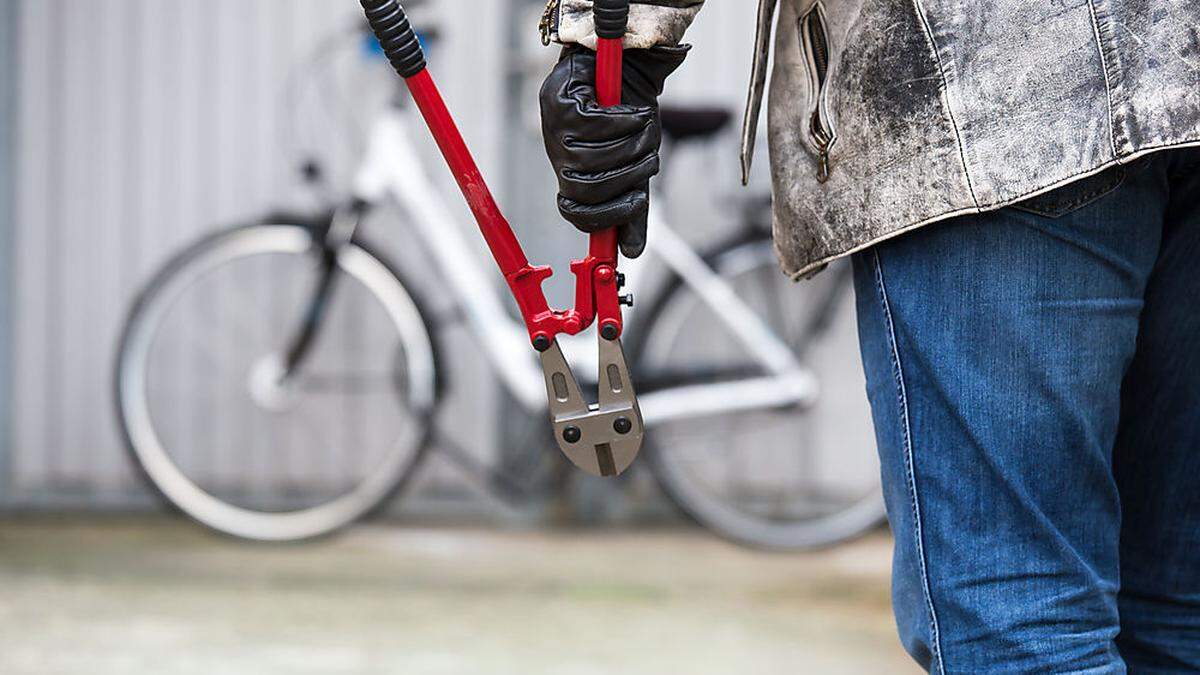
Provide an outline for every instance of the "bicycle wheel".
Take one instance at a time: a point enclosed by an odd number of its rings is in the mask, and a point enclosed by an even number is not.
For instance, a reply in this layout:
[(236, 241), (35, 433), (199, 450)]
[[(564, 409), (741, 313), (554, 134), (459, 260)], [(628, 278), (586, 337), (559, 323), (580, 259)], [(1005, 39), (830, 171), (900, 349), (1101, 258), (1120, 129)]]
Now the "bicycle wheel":
[(190, 517), (217, 531), (248, 539), (270, 541), (298, 540), (327, 534), (367, 514), (402, 485), (425, 450), (436, 400), (437, 362), (424, 314), (393, 268), (361, 243), (346, 245), (336, 253), (336, 281), (327, 297), (320, 328), (299, 370), (283, 378), (283, 354), (310, 313), (322, 255), (315, 230), (300, 224), (268, 224), (233, 229), (202, 240), (169, 262), (141, 294), (129, 315), (119, 348), (115, 380), (119, 421), (136, 464), (160, 494)]
[[(848, 279), (843, 270), (831, 269), (813, 281), (795, 285), (780, 273), (770, 238), (763, 234), (721, 247), (705, 260), (769, 326), (791, 346), (798, 359), (815, 373), (822, 391), (815, 404), (802, 408), (764, 409), (667, 422), (652, 427), (647, 436), (648, 461), (665, 493), (699, 523), (725, 537), (757, 548), (798, 549), (829, 545), (855, 536), (878, 524), (885, 515), (878, 466), (857, 345)], [(692, 384), (767, 375), (689, 286), (676, 277), (652, 306), (644, 330), (634, 338), (638, 380)]]

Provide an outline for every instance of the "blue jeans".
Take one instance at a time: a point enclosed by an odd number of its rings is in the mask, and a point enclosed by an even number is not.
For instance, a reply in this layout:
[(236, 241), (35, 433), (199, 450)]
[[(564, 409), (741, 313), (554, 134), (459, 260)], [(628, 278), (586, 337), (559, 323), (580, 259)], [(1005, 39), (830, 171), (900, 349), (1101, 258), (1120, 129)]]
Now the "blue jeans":
[(1175, 150), (1119, 167), (1010, 208), (929, 226), (859, 253), (854, 260), (860, 338), (895, 543), (893, 603), (903, 644), (921, 665), (935, 673), (1172, 673), (1200, 671), (1200, 150)]

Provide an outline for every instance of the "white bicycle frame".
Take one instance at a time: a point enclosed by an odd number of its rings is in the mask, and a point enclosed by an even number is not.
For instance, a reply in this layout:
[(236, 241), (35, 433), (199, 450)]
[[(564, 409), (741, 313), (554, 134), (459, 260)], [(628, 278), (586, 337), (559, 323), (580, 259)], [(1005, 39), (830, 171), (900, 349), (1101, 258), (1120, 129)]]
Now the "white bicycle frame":
[[(505, 386), (530, 413), (547, 409), (543, 374), (523, 324), (507, 312), (495, 271), (482, 264), (434, 181), (429, 176), (407, 130), (411, 122), (398, 108), (390, 107), (372, 124), (365, 157), (355, 177), (354, 196), (374, 204), (390, 199), (406, 211), (449, 289), (463, 310), (470, 329)], [(818, 395), (817, 381), (809, 370), (797, 361), (790, 349), (665, 220), (657, 208), (650, 209), (650, 236), (646, 254), (637, 260), (621, 262), (633, 288), (637, 288), (638, 270), (652, 257), (673, 271), (732, 333), (768, 374), (733, 382), (689, 385), (640, 394), (640, 405), (647, 427), (671, 420), (756, 409), (811, 404)], [(561, 342), (574, 372), (594, 373), (598, 367), (595, 346), (578, 337)]]

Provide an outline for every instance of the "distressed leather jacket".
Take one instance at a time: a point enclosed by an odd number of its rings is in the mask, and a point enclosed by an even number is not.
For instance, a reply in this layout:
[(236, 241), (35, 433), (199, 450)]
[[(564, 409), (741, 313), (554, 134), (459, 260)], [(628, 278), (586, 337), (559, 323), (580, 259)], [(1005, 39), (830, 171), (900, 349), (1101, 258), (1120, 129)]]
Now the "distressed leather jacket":
[[(748, 168), (767, 77), (767, 60), (774, 28), (774, 64), (768, 104), (768, 129), (774, 187), (775, 239), (785, 272), (797, 278), (812, 274), (834, 259), (920, 226), (955, 216), (1002, 208), (1161, 149), (1200, 144), (1200, 0), (760, 0), (755, 62), (743, 139), (743, 168)], [(627, 46), (640, 47), (679, 42), (704, 0), (634, 0)], [(548, 8), (548, 29), (553, 39), (595, 46), (589, 0), (553, 0)]]

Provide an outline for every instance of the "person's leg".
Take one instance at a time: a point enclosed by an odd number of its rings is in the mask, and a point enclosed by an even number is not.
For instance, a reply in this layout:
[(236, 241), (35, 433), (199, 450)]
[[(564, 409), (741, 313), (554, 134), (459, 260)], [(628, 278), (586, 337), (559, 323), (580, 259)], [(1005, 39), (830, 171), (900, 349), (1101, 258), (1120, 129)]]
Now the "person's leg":
[(880, 453), (890, 519), (896, 540), (892, 597), (903, 643), (921, 664), (935, 673), (1040, 672), (1125, 672), (1116, 647), (1120, 509), (1110, 456), (1118, 427), (1121, 381), (1134, 353), (1142, 295), (1157, 253), (1165, 188), (1158, 161), (1135, 169), (1117, 169), (1024, 204), (1048, 216), (1010, 208), (929, 226), (856, 255), (855, 276), (861, 345)]
[(1124, 513), (1120, 552), (1122, 588), (1119, 597), (1121, 632), (1116, 643), (1133, 673), (1200, 672), (1200, 150), (1174, 153), (1171, 163), (1170, 195), (1161, 250), (1146, 292), (1136, 355), (1125, 380), (1122, 397), (1122, 418), (1113, 462)]

